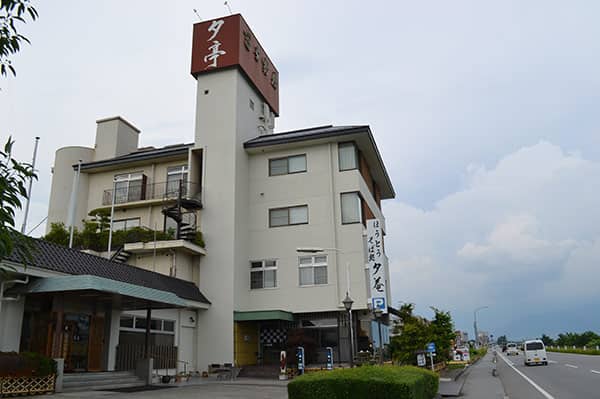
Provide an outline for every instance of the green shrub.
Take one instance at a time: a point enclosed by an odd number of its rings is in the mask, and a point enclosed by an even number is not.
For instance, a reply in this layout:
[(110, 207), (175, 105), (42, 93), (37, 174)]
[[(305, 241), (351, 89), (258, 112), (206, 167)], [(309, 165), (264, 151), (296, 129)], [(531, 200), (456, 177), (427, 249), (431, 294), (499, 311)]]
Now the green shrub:
[(12, 352), (0, 352), (0, 376), (45, 376), (56, 373), (56, 362), (52, 359), (40, 354), (32, 352), (24, 352), (20, 353)]
[(313, 399), (317, 398), (338, 399), (361, 399), (365, 398), (374, 399), (433, 399), (438, 392), (438, 376), (433, 372), (413, 366), (364, 366), (351, 369), (336, 369), (332, 371), (322, 371), (306, 374), (295, 379), (288, 384), (288, 393), (289, 399)]

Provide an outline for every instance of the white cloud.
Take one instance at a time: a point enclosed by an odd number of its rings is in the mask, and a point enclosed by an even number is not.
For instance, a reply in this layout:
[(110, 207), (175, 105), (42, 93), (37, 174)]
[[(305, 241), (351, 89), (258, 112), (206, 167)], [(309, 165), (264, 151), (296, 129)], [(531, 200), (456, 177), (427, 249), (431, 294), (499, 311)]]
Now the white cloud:
[(452, 311), (459, 327), (469, 327), (474, 307), (490, 304), (489, 313), (504, 318), (503, 323), (512, 317), (517, 318), (519, 310), (543, 304), (548, 307), (600, 303), (600, 293), (597, 289), (600, 283), (600, 213), (596, 205), (600, 200), (600, 163), (587, 160), (574, 153), (566, 153), (557, 146), (544, 141), (507, 155), (488, 171), (484, 166), (471, 165), (466, 170), (463, 189), (447, 196), (436, 203), (434, 209), (425, 211), (397, 201), (385, 205), (392, 272), (394, 303), (401, 301), (413, 302), (423, 307), (434, 305)]

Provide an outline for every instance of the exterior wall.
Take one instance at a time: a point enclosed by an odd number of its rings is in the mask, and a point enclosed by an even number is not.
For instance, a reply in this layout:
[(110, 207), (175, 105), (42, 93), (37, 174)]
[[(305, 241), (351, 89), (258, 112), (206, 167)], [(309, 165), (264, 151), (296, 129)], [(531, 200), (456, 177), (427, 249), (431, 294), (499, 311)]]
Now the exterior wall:
[[(343, 308), (341, 302), (345, 296), (348, 278), (355, 309), (366, 309), (369, 295), (365, 269), (364, 229), (362, 224), (341, 224), (340, 194), (344, 192), (359, 191), (383, 222), (383, 217), (358, 170), (339, 171), (336, 143), (331, 143), (254, 155), (250, 156), (249, 181), (249, 257), (246, 261), (245, 268), (236, 280), (236, 290), (239, 298), (236, 302), (236, 311), (280, 309), (296, 313), (305, 312), (337, 311)], [(295, 252), (298, 247), (338, 248), (338, 251), (328, 250), (328, 285), (300, 287), (299, 281), (298, 257), (308, 255)], [(277, 288), (250, 290), (250, 260), (277, 259)], [(308, 204), (309, 224), (269, 228), (269, 209)], [(269, 159), (295, 155), (307, 154), (307, 172), (275, 176), (269, 176)]]
[(135, 266), (160, 273), (166, 275), (170, 275), (185, 280), (194, 282), (198, 285), (198, 273), (194, 271), (199, 268), (199, 257), (188, 254), (184, 252), (175, 250), (171, 251), (163, 251), (157, 251), (156, 257), (152, 253), (134, 254), (129, 258), (128, 263)]
[[(92, 161), (94, 154), (93, 148), (79, 147), (65, 147), (57, 150), (55, 156), (48, 211), (48, 221), (46, 227), (46, 232), (49, 232), (52, 223), (61, 222), (67, 224), (71, 195), (73, 188), (74, 178), (76, 173), (72, 166), (80, 160), (83, 162), (88, 162)], [(81, 228), (82, 225), (81, 220), (86, 218), (88, 209), (86, 207), (88, 201), (89, 183), (88, 177), (85, 173), (81, 173), (77, 193), (77, 206), (74, 222), (76, 227)]]
[[(211, 363), (233, 362), (233, 313), (237, 297), (234, 282), (238, 273), (246, 274), (248, 258), (248, 178), (248, 157), (243, 148), (243, 143), (259, 134), (257, 121), (260, 99), (236, 68), (198, 76), (197, 83), (197, 103), (195, 143), (197, 148), (203, 149), (204, 167), (202, 225), (208, 252), (201, 265), (200, 289), (212, 302), (211, 309), (199, 315), (199, 324), (206, 327), (198, 330), (199, 351), (198, 356), (200, 369)], [(250, 108), (250, 99), (255, 103), (255, 111)]]
[(14, 351), (18, 352), (20, 347), (21, 332), (25, 301), (22, 297), (19, 301), (2, 301), (2, 310), (0, 314), (0, 352), (7, 352)]
[(237, 366), (257, 365), (257, 358), (256, 354), (259, 346), (259, 326), (257, 322), (235, 322), (234, 327), (234, 340), (235, 362)]

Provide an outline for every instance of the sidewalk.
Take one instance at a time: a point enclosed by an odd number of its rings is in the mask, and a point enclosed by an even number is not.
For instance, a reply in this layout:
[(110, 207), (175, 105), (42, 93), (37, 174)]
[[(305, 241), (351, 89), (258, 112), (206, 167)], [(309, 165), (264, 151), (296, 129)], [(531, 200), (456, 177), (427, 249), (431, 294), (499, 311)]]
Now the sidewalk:
[(466, 379), (462, 388), (462, 398), (475, 399), (504, 399), (506, 396), (500, 378), (491, 374), (494, 367), (492, 351), (491, 351), (474, 365), (470, 367), (470, 370), (463, 374), (462, 378)]

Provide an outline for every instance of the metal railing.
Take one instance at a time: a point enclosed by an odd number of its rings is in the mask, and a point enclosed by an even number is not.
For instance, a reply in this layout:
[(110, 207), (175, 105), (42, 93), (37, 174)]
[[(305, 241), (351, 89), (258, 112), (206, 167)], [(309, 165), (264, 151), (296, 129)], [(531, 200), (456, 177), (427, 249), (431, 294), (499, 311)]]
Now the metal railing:
[[(131, 370), (135, 369), (137, 360), (144, 358), (144, 344), (119, 344), (116, 349), (116, 370), (121, 371)], [(177, 357), (177, 347), (169, 345), (152, 345), (148, 348), (150, 357), (154, 358), (154, 369), (171, 369), (176, 368), (178, 360)]]
[(188, 181), (174, 180), (164, 182), (146, 183), (142, 179), (128, 182), (122, 182), (123, 186), (107, 189), (103, 191), (102, 205), (111, 205), (114, 197), (114, 204), (120, 204), (145, 200), (154, 200), (158, 199), (165, 200), (174, 200), (178, 198), (181, 191), (181, 198), (200, 200), (200, 187), (198, 183)]

